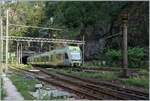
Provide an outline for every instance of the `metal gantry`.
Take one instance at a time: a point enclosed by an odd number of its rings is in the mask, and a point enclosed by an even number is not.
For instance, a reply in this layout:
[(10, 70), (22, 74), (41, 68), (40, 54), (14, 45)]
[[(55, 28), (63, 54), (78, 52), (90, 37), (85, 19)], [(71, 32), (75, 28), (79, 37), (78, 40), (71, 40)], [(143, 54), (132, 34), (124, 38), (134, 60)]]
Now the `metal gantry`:
[(44, 38), (40, 38), (28, 37), (24, 37), (10, 36), (9, 37), (5, 36), (4, 35), (3, 40), (7, 40), (8, 37), (8, 40), (14, 41), (25, 42), (35, 42), (48, 43), (56, 43), (69, 44), (74, 44), (81, 45), (86, 43), (84, 41), (74, 40), (60, 39), (56, 39)]

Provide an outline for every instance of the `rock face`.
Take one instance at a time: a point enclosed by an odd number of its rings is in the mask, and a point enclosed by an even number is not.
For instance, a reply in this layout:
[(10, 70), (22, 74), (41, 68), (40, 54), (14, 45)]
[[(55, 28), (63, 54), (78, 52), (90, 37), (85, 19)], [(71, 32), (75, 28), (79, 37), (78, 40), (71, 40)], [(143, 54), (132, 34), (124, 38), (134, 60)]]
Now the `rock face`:
[[(98, 22), (100, 23), (93, 26), (89, 26), (84, 29), (84, 32), (80, 31), (85, 35), (86, 46), (85, 44), (85, 58), (86, 60), (93, 59), (99, 59), (103, 53), (103, 52), (106, 47), (109, 48), (116, 48), (120, 49), (121, 47), (122, 38), (120, 37), (113, 37), (109, 39), (106, 40), (104, 36), (106, 33), (106, 36), (110, 36), (120, 32), (122, 31), (120, 23), (121, 23), (119, 19), (120, 19), (119, 16), (118, 16), (115, 21), (112, 22), (114, 23), (108, 23)], [(148, 25), (149, 19), (148, 2), (137, 3), (135, 2), (123, 9), (118, 15), (119, 15), (124, 11), (127, 10), (129, 14), (128, 25), (128, 46), (131, 47), (147, 47), (148, 45), (149, 40), (148, 37), (149, 30)], [(82, 36), (81, 34), (80, 38)]]
[(97, 56), (100, 56), (98, 55), (102, 53), (105, 46), (105, 40), (103, 39), (98, 39), (100, 40), (95, 41), (97, 40), (93, 40), (86, 43), (85, 50), (85, 56), (87, 60), (95, 58), (95, 59), (100, 58)]

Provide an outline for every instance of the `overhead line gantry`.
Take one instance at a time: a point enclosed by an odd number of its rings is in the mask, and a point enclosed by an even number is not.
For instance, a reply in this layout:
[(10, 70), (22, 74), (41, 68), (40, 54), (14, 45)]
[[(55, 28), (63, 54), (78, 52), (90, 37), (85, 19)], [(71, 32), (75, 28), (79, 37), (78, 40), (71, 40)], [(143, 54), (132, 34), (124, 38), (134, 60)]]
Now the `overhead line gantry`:
[[(50, 43), (56, 43), (69, 44), (74, 44), (81, 45), (86, 43), (84, 41), (74, 40), (60, 39), (55, 39), (51, 38), (53, 39), (47, 38), (41, 38), (27, 37), (21, 37), (13, 36), (9, 36), (8, 39), (9, 40), (21, 42), (25, 41), (23, 42), (38, 42), (45, 43), (43, 42)], [(5, 36), (4, 35), (3, 40), (6, 40), (8, 38)]]

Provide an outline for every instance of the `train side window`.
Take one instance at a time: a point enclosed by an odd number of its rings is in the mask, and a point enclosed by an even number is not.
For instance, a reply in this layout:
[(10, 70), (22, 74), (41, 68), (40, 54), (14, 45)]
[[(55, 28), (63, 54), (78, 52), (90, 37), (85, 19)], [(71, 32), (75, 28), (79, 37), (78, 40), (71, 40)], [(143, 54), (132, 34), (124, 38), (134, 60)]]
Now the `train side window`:
[(69, 54), (65, 53), (65, 59), (68, 59), (68, 55)]

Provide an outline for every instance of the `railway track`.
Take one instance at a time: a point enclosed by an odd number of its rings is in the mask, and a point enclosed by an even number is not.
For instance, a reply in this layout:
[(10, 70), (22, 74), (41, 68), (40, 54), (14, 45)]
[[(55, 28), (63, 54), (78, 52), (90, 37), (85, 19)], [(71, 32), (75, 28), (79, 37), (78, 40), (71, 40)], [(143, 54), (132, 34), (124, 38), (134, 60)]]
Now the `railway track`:
[[(73, 70), (82, 71), (93, 72), (97, 71), (95, 72), (102, 71), (122, 71), (122, 69), (121, 68), (117, 68), (105, 67), (86, 67), (80, 66), (82, 67), (79, 66), (75, 66), (77, 67), (69, 67), (70, 68)], [(52, 68), (59, 69), (67, 69), (68, 67), (68, 66), (61, 66), (47, 65), (43, 64), (45, 65), (39, 65), (33, 64), (33, 66), (38, 67)], [(127, 69), (131, 72), (137, 72), (137, 70), (131, 69)]]
[(108, 99), (115, 100), (117, 99), (122, 100), (143, 100), (148, 99), (148, 97), (144, 95), (140, 92), (136, 93), (132, 91), (133, 92), (126, 92), (126, 90), (118, 88), (114, 86), (107, 85), (103, 83), (104, 84), (85, 79), (75, 76), (67, 74), (53, 70), (51, 71), (53, 72), (49, 72), (45, 69), (41, 69), (43, 68), (36, 67), (36, 69), (40, 70), (40, 72), (36, 72), (24, 70), (22, 71), (31, 72), (39, 76), (40, 75), (45, 75), (45, 77), (36, 77), (39, 79), (43, 81), (48, 82), (55, 85), (59, 86), (74, 92), (79, 95), (83, 95), (83, 98), (93, 99), (96, 100), (96, 99), (101, 100), (99, 99), (108, 100)]
[[(103, 82), (99, 82), (91, 80), (86, 79), (72, 75), (68, 74), (65, 74), (61, 72), (53, 70), (58, 74), (60, 74), (60, 76), (64, 76), (68, 78), (71, 78), (71, 80), (77, 80), (75, 79), (86, 82), (86, 85), (89, 85), (94, 88), (95, 86), (97, 90), (98, 89), (108, 92), (113, 96), (113, 95), (117, 95), (119, 98), (119, 95), (121, 99), (122, 98), (124, 97), (124, 99), (147, 99), (149, 98), (149, 96), (148, 92), (145, 92), (129, 88), (125, 88), (120, 86), (115, 85), (115, 84)], [(43, 69), (39, 68), (37, 68), (44, 72), (48, 74), (52, 74)]]
[(149, 97), (149, 93), (147, 91), (139, 90), (131, 88), (126, 87), (121, 85), (114, 84), (109, 82), (99, 81), (95, 80), (87, 79), (77, 76), (76, 76), (69, 74), (64, 73), (56, 71), (57, 73), (70, 77), (82, 80), (83, 81), (95, 84), (95, 85), (99, 85), (107, 87), (115, 90), (122, 91), (128, 93), (130, 93), (131, 95), (131, 93), (136, 95), (148, 97), (147, 98)]

